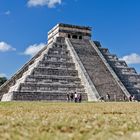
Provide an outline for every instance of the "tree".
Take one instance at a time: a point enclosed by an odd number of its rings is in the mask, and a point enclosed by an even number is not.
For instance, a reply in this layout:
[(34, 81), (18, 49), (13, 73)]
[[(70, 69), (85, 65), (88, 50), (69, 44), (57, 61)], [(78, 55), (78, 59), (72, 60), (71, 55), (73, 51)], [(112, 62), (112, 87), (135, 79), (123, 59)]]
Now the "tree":
[(0, 77), (0, 86), (6, 82), (7, 80), (7, 78), (5, 77)]

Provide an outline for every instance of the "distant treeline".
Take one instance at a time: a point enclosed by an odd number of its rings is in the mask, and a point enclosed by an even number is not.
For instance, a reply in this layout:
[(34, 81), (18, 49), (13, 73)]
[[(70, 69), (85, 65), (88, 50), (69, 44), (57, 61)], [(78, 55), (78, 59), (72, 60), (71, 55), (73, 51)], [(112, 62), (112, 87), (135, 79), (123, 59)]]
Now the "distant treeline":
[(0, 86), (6, 82), (7, 80), (7, 78), (5, 77), (0, 77)]

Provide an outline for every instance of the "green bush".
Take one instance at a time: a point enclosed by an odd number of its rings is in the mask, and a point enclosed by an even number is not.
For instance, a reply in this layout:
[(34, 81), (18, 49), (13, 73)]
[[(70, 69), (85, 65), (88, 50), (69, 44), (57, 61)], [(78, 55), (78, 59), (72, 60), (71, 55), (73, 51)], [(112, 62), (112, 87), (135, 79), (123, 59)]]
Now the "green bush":
[(0, 77), (0, 86), (6, 82), (7, 80), (7, 78), (5, 77)]

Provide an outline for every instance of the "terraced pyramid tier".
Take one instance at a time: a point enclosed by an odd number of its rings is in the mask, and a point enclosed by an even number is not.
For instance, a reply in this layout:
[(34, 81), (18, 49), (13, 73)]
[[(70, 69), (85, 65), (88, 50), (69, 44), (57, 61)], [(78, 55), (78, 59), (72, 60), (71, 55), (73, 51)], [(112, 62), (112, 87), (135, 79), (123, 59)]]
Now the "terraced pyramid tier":
[(103, 61), (99, 55), (96, 49), (99, 49), (94, 47), (93, 47), (89, 41), (90, 40), (84, 40), (80, 41), (71, 39), (70, 41), (74, 48), (81, 61), (87, 72), (90, 78), (98, 92), (100, 96), (105, 97), (108, 93), (110, 96), (110, 100), (123, 100), (124, 95), (125, 95), (123, 91), (120, 87), (120, 86), (116, 81), (116, 80), (111, 73), (108, 68)]
[[(67, 49), (67, 45), (63, 42), (63, 43), (58, 42), (56, 41), (55, 43), (51, 44), (51, 48), (45, 48), (48, 49), (47, 53), (43, 54), (43, 55), (42, 59), (38, 60), (34, 60), (37, 64), (31, 71), (28, 76), (27, 72), (28, 70), (24, 72), (19, 80), (21, 81), (17, 88), (15, 88), (16, 82), (13, 86), (9, 88), (9, 92), (3, 98), (3, 100), (7, 100), (8, 96), (12, 95), (11, 99), (14, 100), (27, 100), (31, 101), (38, 100), (61, 101), (67, 101), (67, 93), (71, 94), (72, 93), (77, 92), (77, 94), (81, 94), (82, 96), (82, 100), (87, 100), (87, 95), (85, 92), (84, 86), (81, 84), (81, 80), (78, 76), (78, 72), (75, 68), (75, 64), (73, 62), (69, 52)], [(24, 81), (22, 81), (22, 79), (25, 72), (26, 74)], [(30, 65), (29, 68), (31, 67)], [(64, 37), (63, 40), (64, 41)]]
[(104, 56), (108, 63), (117, 75), (130, 94), (131, 95), (135, 97), (135, 99), (140, 100), (140, 74), (138, 74), (134, 68), (132, 68), (128, 67), (128, 66), (125, 61), (119, 60), (117, 56), (115, 55), (110, 54), (109, 50), (105, 48), (99, 48), (99, 49)]

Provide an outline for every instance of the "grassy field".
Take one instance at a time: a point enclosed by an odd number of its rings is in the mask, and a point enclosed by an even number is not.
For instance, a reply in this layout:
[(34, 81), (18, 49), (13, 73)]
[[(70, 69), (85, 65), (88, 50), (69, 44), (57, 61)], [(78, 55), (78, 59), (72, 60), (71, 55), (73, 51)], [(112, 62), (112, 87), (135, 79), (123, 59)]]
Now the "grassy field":
[(27, 139), (34, 140), (93, 140), (129, 140), (127, 139), (134, 140), (140, 140), (140, 103), (83, 103), (79, 104), (69, 103), (57, 103), (35, 102), (10, 102), (8, 103), (0, 103), (0, 140), (29, 140)]

